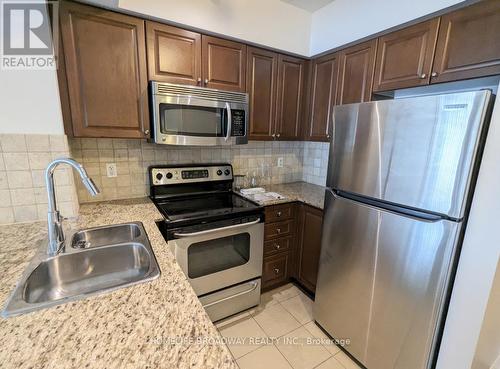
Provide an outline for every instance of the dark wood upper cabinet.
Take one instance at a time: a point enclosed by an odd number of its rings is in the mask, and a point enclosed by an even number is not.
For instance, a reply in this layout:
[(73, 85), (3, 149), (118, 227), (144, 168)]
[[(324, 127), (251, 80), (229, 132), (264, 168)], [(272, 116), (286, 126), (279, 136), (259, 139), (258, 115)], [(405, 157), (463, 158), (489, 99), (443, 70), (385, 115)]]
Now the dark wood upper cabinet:
[(147, 85), (146, 55), (144, 21), (137, 18), (71, 2), (61, 2), (60, 17), (68, 92), (70, 104), (72, 133), (77, 137), (110, 137), (143, 138), (149, 134), (149, 119)]
[(320, 253), (321, 249), (321, 241), (323, 214), (321, 210), (301, 203), (299, 211), (298, 220), (299, 227), (297, 271), (296, 279), (312, 292), (315, 291), (318, 273)]
[(437, 18), (379, 37), (378, 42), (377, 53), (373, 86), (373, 91), (381, 91), (425, 85), (429, 83), (431, 76), (431, 72), (439, 25), (439, 18)]
[(306, 139), (313, 141), (327, 141), (329, 137), (330, 124), (332, 111), (336, 96), (337, 87), (338, 65), (338, 54), (329, 54), (312, 61), (311, 79), (310, 88), (310, 106), (309, 123), (306, 129), (305, 135)]
[(265, 50), (252, 47), (248, 47), (247, 52), (247, 91), (249, 95), (250, 118), (249, 129), (249, 138), (253, 140), (267, 140), (272, 139), (272, 135), (274, 131), (275, 121), (276, 90), (277, 84), (278, 54)]
[(203, 82), (205, 87), (228, 90), (232, 91), (245, 92), (246, 82), (246, 52), (247, 46), (240, 43), (214, 37), (202, 35), (202, 60)]
[(201, 49), (201, 34), (162, 24), (154, 22), (146, 21), (146, 28), (147, 50), (149, 79), (152, 80), (172, 83), (198, 85), (202, 82), (201, 61), (202, 54)]
[(339, 52), (339, 77), (336, 101), (336, 105), (355, 103), (370, 101), (371, 97), (374, 66), (377, 44), (377, 40), (376, 39), (352, 46)]
[(431, 82), (441, 82), (486, 76), (500, 73), (500, 0), (487, 0), (442, 16), (437, 45)]
[(302, 110), (304, 89), (305, 67), (305, 60), (280, 54), (278, 66), (278, 91), (277, 104), (276, 127), (276, 138), (284, 140), (292, 140), (300, 138), (301, 134), (300, 123), (302, 119)]

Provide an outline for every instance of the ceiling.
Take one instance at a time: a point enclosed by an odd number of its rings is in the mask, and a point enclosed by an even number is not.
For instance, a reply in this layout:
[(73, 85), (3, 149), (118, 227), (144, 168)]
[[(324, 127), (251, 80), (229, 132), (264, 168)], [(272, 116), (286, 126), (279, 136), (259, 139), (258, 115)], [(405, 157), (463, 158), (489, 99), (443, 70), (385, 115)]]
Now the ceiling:
[(334, 1), (335, 0), (281, 0), (281, 1), (300, 8), (312, 13)]

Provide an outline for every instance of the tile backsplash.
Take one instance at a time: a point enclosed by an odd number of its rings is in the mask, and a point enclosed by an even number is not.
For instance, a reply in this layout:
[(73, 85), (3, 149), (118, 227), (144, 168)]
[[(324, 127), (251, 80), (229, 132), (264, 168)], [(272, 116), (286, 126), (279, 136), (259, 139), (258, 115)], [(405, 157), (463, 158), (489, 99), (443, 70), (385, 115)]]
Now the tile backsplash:
[[(45, 220), (47, 215), (47, 197), (44, 178), (45, 169), (50, 161), (59, 157), (71, 157), (82, 163), (102, 192), (97, 196), (91, 197), (81, 183), (72, 173), (72, 169), (66, 166), (61, 166), (55, 170), (56, 194), (59, 209), (64, 217), (73, 217), (77, 215), (80, 203), (145, 196), (149, 194), (149, 179), (147, 175), (147, 166), (161, 164), (207, 163), (231, 162), (236, 175), (245, 175), (238, 179), (239, 185), (248, 186), (251, 177), (256, 177), (258, 185), (264, 185), (303, 181), (325, 186), (329, 144), (312, 142), (269, 142), (251, 141), (246, 145), (226, 147), (183, 147), (156, 145), (143, 140), (111, 139), (67, 139), (66, 135), (4, 134), (0, 137), (0, 224)], [(115, 163), (117, 167), (117, 177), (107, 178), (106, 163)], [(283, 158), (283, 167), (278, 167), (278, 158)]]
[(303, 153), (303, 168), (302, 179), (303, 181), (319, 185), (325, 186), (326, 182), (329, 152), (330, 143), (324, 142), (304, 142)]
[[(45, 187), (44, 173), (47, 166), (53, 159), (61, 157), (69, 157), (68, 143), (65, 135), (44, 135), (32, 134), (28, 135), (16, 134), (1, 134), (0, 139), (0, 224), (19, 222), (26, 222), (47, 219), (47, 193)], [(64, 216), (73, 217), (78, 214), (78, 201), (70, 168), (62, 166), (55, 170), (56, 196), (58, 206)]]
[[(89, 174), (94, 180), (101, 190), (101, 194), (96, 197), (90, 197), (82, 185), (76, 181), (77, 192), (80, 203), (134, 197), (141, 197), (149, 194), (149, 179), (147, 175), (147, 166), (162, 164), (206, 163), (229, 162), (233, 165), (235, 173), (244, 175), (248, 178), (255, 175), (259, 185), (273, 184), (299, 181), (303, 179), (303, 168), (304, 142), (265, 142), (251, 141), (246, 145), (226, 147), (187, 147), (165, 146), (149, 143), (145, 140), (107, 139), (69, 139), (69, 145), (72, 156), (77, 160), (83, 163)], [(108, 178), (106, 172), (106, 163), (116, 163), (117, 169), (117, 177)], [(283, 167), (278, 167), (278, 161), (279, 157), (283, 158)]]

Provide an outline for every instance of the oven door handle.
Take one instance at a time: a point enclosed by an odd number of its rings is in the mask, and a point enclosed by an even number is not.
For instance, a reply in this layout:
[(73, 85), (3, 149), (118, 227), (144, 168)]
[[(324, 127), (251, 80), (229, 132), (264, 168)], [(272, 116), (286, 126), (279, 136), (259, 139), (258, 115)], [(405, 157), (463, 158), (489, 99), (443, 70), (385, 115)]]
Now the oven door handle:
[(233, 295), (225, 297), (221, 299), (211, 302), (202, 306), (205, 308), (207, 308), (209, 307), (228, 300), (247, 294), (253, 292), (257, 287), (259, 283), (257, 282), (250, 282), (252, 283), (252, 287), (250, 289), (243, 291), (237, 293)]
[(257, 220), (250, 222), (223, 227), (219, 228), (202, 231), (198, 232), (188, 233), (174, 233), (173, 235), (176, 237), (190, 237), (204, 235), (216, 232), (241, 228), (256, 224), (260, 222), (260, 219), (257, 219)]
[(227, 111), (227, 117), (228, 121), (227, 126), (227, 130), (225, 140), (227, 142), (231, 135), (232, 125), (232, 114), (230, 105), (227, 101), (225, 104), (225, 107)]

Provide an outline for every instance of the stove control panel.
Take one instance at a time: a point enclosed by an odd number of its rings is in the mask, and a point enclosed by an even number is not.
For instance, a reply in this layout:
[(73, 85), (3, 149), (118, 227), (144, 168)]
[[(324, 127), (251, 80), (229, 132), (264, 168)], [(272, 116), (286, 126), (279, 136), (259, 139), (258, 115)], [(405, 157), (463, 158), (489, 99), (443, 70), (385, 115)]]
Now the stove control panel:
[(213, 165), (215, 166), (197, 167), (160, 167), (156, 168), (154, 167), (150, 168), (151, 173), (152, 185), (158, 186), (163, 185), (189, 183), (195, 183), (211, 181), (233, 180), (232, 165)]

